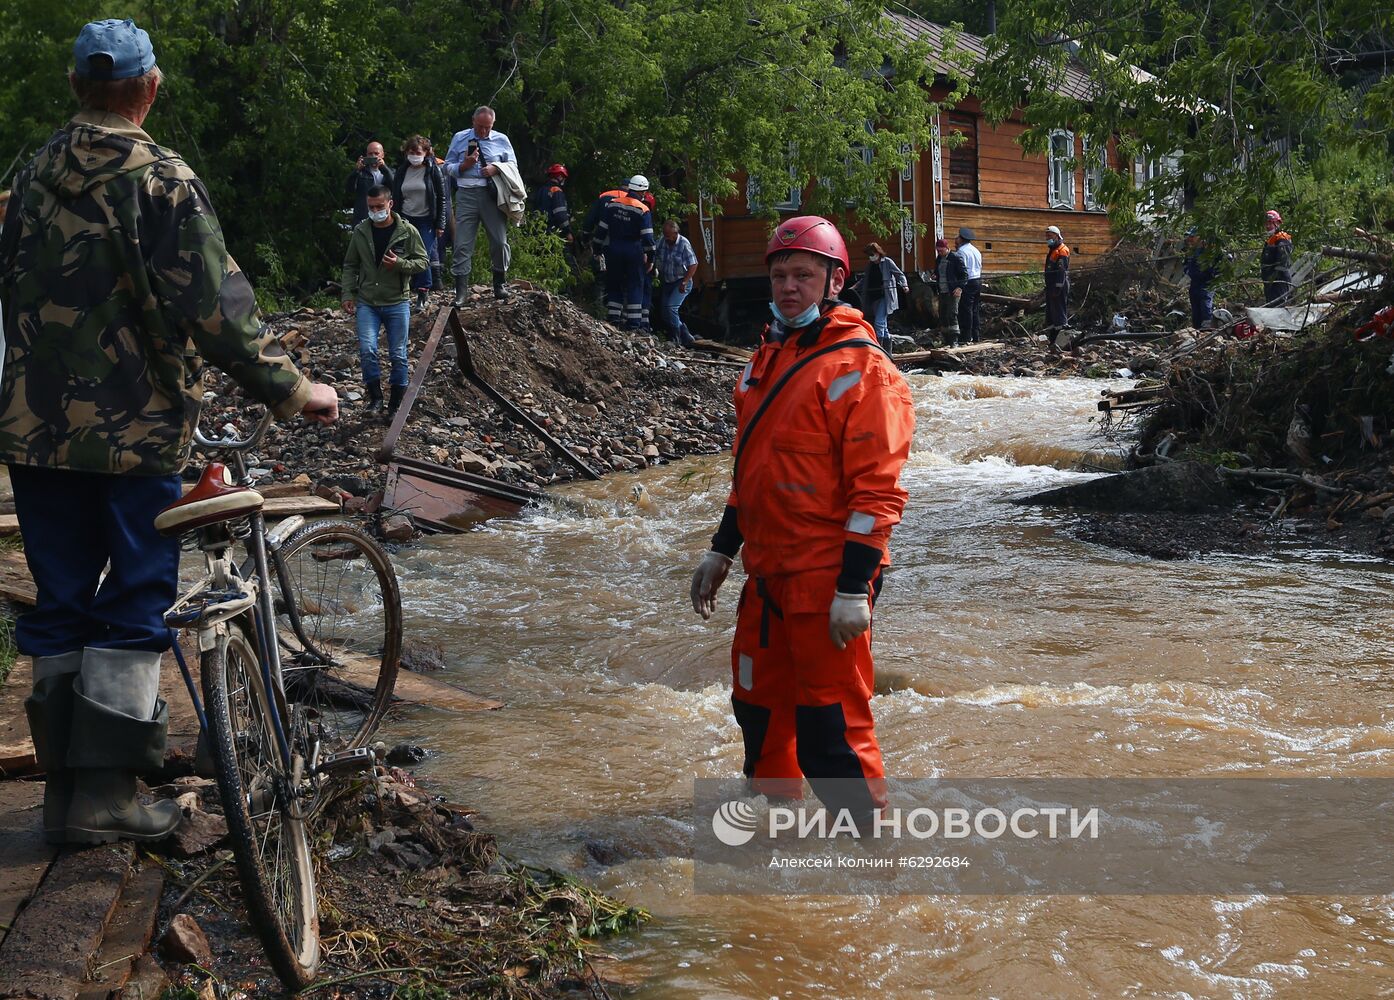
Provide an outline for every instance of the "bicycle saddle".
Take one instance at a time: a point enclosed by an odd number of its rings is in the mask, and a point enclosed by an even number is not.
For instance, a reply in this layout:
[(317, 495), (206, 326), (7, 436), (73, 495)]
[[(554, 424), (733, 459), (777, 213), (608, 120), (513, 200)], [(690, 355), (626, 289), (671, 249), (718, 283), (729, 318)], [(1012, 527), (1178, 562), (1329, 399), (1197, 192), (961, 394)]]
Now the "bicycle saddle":
[(179, 535), (196, 528), (249, 515), (261, 509), (263, 502), (263, 496), (253, 489), (231, 484), (226, 468), (222, 463), (210, 462), (204, 470), (197, 484), (179, 500), (162, 509), (154, 519), (154, 526), (159, 533), (166, 536)]

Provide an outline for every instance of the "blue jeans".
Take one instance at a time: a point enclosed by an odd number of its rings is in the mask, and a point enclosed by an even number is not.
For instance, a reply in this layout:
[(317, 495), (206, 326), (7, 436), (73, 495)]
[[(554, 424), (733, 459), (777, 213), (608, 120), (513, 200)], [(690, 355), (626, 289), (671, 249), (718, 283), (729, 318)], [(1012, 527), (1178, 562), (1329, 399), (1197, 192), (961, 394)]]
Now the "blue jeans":
[[(433, 227), (434, 219), (427, 217), (416, 217), (404, 216), (419, 232), (423, 241), (428, 261), (434, 266), (438, 266), (437, 245), (436, 231)], [(432, 268), (428, 267), (424, 271), (412, 276), (410, 286), (413, 291), (433, 288)]]
[(887, 301), (884, 296), (873, 300), (870, 304), (870, 311), (866, 315), (872, 324), (877, 336), (878, 341), (886, 348), (889, 344), (889, 337), (887, 305)]
[(666, 324), (673, 338), (679, 337), (680, 333), (688, 331), (680, 316), (680, 307), (687, 297), (691, 294), (692, 286), (688, 284), (688, 291), (681, 291), (682, 280), (675, 281), (666, 281), (662, 283), (661, 302)]
[(387, 333), (391, 371), (389, 381), (390, 386), (406, 387), (409, 377), (407, 345), (410, 316), (410, 304), (406, 300), (389, 306), (371, 306), (359, 300), (356, 309), (356, 326), (359, 345), (360, 362), (365, 383), (378, 383), (382, 377), (378, 357), (378, 339), (380, 330), (385, 328)]
[[(18, 618), (16, 638), (19, 651), (32, 656), (52, 656), (88, 647), (162, 652), (171, 646), (163, 615), (178, 595), (179, 539), (159, 536), (152, 524), (158, 511), (181, 497), (181, 476), (88, 473), (61, 469), (9, 465), (16, 508), (22, 527), (26, 559), (37, 587), (36, 607)], [(110, 568), (104, 579), (100, 575), (110, 561)]]

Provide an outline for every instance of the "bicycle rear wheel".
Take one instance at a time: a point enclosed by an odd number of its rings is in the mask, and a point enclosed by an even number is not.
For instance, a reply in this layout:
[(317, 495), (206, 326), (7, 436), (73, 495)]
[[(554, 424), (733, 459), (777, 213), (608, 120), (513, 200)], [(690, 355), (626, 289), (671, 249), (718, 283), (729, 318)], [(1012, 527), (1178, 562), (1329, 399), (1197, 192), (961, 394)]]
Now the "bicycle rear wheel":
[(271, 556), (277, 639), (280, 647), (283, 679), (287, 698), (305, 707), (312, 738), (319, 742), (319, 757), (365, 745), (378, 727), (392, 700), (402, 649), (401, 602), (396, 576), (389, 555), (359, 527), (343, 521), (318, 521), (294, 531)]
[[(314, 815), (296, 793), (305, 782), (303, 773), (287, 773), (281, 762), (268, 693), (262, 679), (258, 655), (240, 627), (230, 625), (228, 637), (201, 655), (201, 669), (211, 745), (222, 803), (249, 917), (264, 945), (271, 966), (288, 989), (297, 990), (312, 982), (320, 962), (318, 906), (307, 816)], [(296, 737), (291, 719), (281, 715), (300, 772), (305, 766), (304, 736)]]

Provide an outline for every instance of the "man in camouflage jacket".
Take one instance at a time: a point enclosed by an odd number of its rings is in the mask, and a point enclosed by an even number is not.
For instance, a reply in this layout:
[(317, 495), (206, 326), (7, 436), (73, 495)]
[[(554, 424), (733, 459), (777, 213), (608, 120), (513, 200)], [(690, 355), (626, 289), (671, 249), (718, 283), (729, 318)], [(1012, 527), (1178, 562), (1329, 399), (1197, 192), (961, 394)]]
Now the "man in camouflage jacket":
[(88, 23), (77, 38), (70, 82), (82, 108), (36, 155), (17, 178), (0, 242), (0, 293), (7, 343), (0, 393), (0, 459), (8, 463), (28, 562), (37, 585), (37, 605), (16, 627), (19, 649), (33, 657), (34, 690), (26, 705), (39, 763), (47, 772), (43, 825), (50, 841), (81, 843), (165, 837), (180, 820), (172, 802), (146, 807), (135, 800), (135, 775), (162, 763), (168, 712), (158, 693), (161, 654), (171, 643), (161, 615), (176, 597), (179, 545), (156, 534), (152, 522), (158, 510), (178, 499), (200, 407), (203, 361), (216, 365), (282, 418), (300, 412), (327, 423), (338, 415), (335, 392), (304, 377), (260, 321), (251, 286), (229, 255), (205, 187), (177, 154), (156, 144), (141, 128), (161, 82), (149, 36), (127, 19)]

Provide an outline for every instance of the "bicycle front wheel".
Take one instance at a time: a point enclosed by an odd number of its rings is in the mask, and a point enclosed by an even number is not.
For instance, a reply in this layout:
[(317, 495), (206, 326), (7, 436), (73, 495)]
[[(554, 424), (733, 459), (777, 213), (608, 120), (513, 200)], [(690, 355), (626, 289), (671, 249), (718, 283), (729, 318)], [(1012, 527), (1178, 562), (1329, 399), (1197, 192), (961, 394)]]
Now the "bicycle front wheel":
[[(296, 794), (305, 777), (292, 771), (306, 767), (305, 758), (297, 751), (290, 774), (282, 764), (269, 693), (263, 681), (258, 657), (242, 629), (232, 625), (226, 638), (201, 655), (201, 669), (209, 733), (222, 803), (248, 915), (264, 946), (271, 966), (288, 989), (295, 991), (312, 982), (320, 962), (317, 896), (304, 806)], [(277, 712), (288, 739), (295, 739), (283, 710)]]
[(367, 744), (391, 703), (402, 650), (401, 602), (396, 575), (388, 554), (360, 528), (344, 521), (321, 521), (308, 524), (291, 534), (271, 557), (276, 623), (286, 697), (304, 708), (320, 757)]

